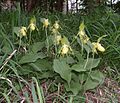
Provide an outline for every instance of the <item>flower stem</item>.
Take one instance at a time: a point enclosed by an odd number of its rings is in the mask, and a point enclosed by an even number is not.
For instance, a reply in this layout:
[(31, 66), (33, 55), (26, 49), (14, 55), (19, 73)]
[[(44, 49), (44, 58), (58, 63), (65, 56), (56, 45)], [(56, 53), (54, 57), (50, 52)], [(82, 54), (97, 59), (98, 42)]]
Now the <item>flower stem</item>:
[(30, 31), (29, 40), (29, 46), (31, 42), (31, 32), (33, 31)]
[(57, 37), (55, 33), (55, 59), (57, 55), (57, 42), (56, 44)]
[(47, 28), (45, 28), (46, 39), (47, 47), (47, 54), (49, 51), (49, 43), (47, 31)]

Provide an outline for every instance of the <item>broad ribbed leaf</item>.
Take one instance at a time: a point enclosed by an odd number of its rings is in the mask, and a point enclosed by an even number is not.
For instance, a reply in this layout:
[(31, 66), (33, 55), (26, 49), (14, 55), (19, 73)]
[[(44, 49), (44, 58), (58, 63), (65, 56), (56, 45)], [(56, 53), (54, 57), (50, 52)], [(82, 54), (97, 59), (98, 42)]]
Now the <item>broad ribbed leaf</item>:
[(55, 73), (56, 71), (59, 75), (60, 74), (61, 77), (68, 82), (68, 85), (70, 83), (71, 79), (71, 70), (68, 64), (67, 65), (65, 61), (58, 60), (60, 59), (55, 59), (54, 62), (53, 66)]
[[(67, 91), (71, 91), (74, 95), (76, 95), (80, 92), (81, 88), (81, 86), (79, 82), (79, 78), (78, 81), (74, 81), (72, 80), (70, 84), (70, 86), (66, 84), (65, 83), (65, 87)], [(76, 79), (77, 79), (77, 78), (76, 77)]]
[(29, 53), (22, 57), (19, 62), (21, 64), (29, 63), (34, 62), (38, 59), (40, 58), (41, 59), (45, 58), (47, 56), (41, 52), (39, 53), (31, 53), (33, 52)]
[(69, 57), (66, 58), (66, 61), (68, 64), (72, 64), (76, 62), (73, 58), (69, 56)]
[(93, 71), (90, 75), (92, 79), (97, 81), (102, 82), (104, 80), (104, 76), (103, 73), (97, 70), (95, 71)]
[(74, 65), (71, 67), (71, 71), (72, 70), (79, 72), (83, 72), (87, 70), (84, 68), (84, 63), (79, 63)]
[(47, 70), (51, 70), (52, 68), (52, 62), (51, 62), (46, 59), (41, 59), (37, 60), (37, 61), (33, 63), (29, 63), (30, 67), (31, 65), (32, 67), (35, 71), (41, 71), (42, 72)]
[(102, 83), (103, 83), (104, 78), (103, 74), (99, 71), (95, 70), (97, 71), (93, 71), (90, 75), (90, 76), (87, 80), (84, 85), (84, 89), (87, 90), (96, 88), (96, 87)]
[(87, 59), (89, 60), (85, 60), (85, 64), (84, 68), (87, 70), (89, 70), (93, 68), (97, 67), (100, 61), (100, 58), (96, 59), (92, 58)]
[(93, 68), (97, 67), (100, 61), (100, 59), (97, 59), (89, 58), (83, 61), (81, 61), (71, 67), (71, 71), (72, 70), (79, 72), (82, 72), (87, 71)]
[(84, 61), (84, 58), (83, 58), (81, 53), (78, 51), (74, 51), (74, 53), (79, 62), (83, 61), (82, 62)]
[(86, 90), (84, 91), (96, 88), (99, 84), (99, 82), (98, 81), (94, 81), (90, 78), (85, 82), (84, 86), (84, 90)]
[(35, 43), (31, 46), (32, 52), (36, 53), (42, 49), (45, 45), (45, 43), (43, 42), (37, 42)]
[(72, 73), (72, 79), (70, 83), (70, 85), (69, 85), (65, 83), (64, 82), (66, 90), (69, 91), (73, 92), (74, 95), (77, 95), (80, 91), (82, 89), (79, 79), (78, 75), (77, 75), (74, 73)]

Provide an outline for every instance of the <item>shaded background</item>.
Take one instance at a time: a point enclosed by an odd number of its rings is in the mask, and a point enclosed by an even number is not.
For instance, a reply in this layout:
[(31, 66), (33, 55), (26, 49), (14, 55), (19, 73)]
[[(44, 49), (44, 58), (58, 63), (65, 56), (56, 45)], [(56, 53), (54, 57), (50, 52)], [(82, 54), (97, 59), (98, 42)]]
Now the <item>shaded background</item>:
[(9, 10), (14, 10), (16, 7), (18, 2), (19, 2), (22, 10), (24, 11), (31, 12), (31, 11), (39, 9), (39, 10), (50, 11), (50, 12), (57, 11), (67, 13), (67, 12), (74, 13), (83, 11), (87, 13), (88, 12), (89, 12), (93, 11), (96, 7), (103, 6), (108, 6), (112, 8), (115, 12), (120, 12), (120, 0), (0, 0), (0, 11)]

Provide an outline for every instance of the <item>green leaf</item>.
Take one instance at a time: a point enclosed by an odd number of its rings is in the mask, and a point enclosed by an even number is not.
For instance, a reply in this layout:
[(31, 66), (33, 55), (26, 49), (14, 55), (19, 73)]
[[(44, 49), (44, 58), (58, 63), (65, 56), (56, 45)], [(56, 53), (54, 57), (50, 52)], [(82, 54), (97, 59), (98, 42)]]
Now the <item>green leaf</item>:
[(60, 59), (55, 59), (53, 65), (54, 71), (58, 73), (58, 75), (59, 73), (61, 77), (68, 82), (68, 85), (70, 83), (71, 79), (71, 70), (68, 64), (67, 65), (65, 61), (58, 60)]
[(83, 61), (82, 62), (84, 61), (84, 59), (80, 53), (79, 51), (74, 51), (74, 53), (79, 62)]
[(34, 74), (38, 74), (40, 79), (46, 78), (53, 77), (55, 73), (54, 72), (52, 66), (52, 62), (47, 60), (47, 58), (43, 59), (39, 59), (34, 62), (35, 63), (30, 63), (22, 65), (22, 68), (19, 68), (18, 73), (21, 75), (32, 74), (36, 73)]
[[(49, 35), (46, 39), (47, 40), (48, 38), (49, 42), (49, 46), (52, 46), (54, 43), (53, 35)], [(45, 42), (46, 47), (47, 46), (47, 42)]]
[(4, 44), (2, 49), (2, 53), (3, 52), (7, 54), (9, 54), (13, 51), (11, 46), (5, 39)]
[(78, 38), (77, 37), (77, 41), (82, 48), (83, 45), (83, 47), (86, 51), (88, 53), (92, 52), (91, 46), (91, 42), (88, 41), (87, 46), (86, 44), (82, 44), (80, 39)]
[(88, 76), (88, 72), (83, 72), (78, 74), (80, 75), (78, 77), (81, 84), (83, 85), (85, 81), (86, 81)]
[(21, 64), (29, 63), (34, 62), (38, 59), (40, 58), (41, 59), (45, 58), (47, 56), (41, 52), (39, 53), (29, 53), (22, 57), (19, 62)]
[[(87, 53), (93, 52), (92, 51), (92, 50), (89, 43), (89, 45), (84, 44), (83, 48), (85, 49)], [(89, 42), (89, 41), (88, 40), (88, 42)]]
[(79, 63), (72, 66), (71, 69), (72, 70), (79, 72), (83, 72), (87, 70), (84, 68), (84, 64), (86, 64), (84, 62), (82, 63), (79, 62)]
[(60, 60), (63, 61), (64, 61), (68, 64), (72, 64), (76, 62), (76, 60), (74, 60), (71, 56), (67, 56), (67, 57), (62, 58), (64, 57), (60, 57)]
[(46, 71), (42, 73), (41, 73), (39, 77), (37, 78), (42, 79), (46, 79), (51, 78), (55, 76), (55, 73), (52, 71)]
[(89, 70), (93, 68), (97, 67), (100, 61), (100, 58), (96, 59), (92, 58), (89, 58), (85, 60), (85, 64), (84, 68), (87, 70)]
[(36, 93), (35, 86), (33, 82), (33, 80), (31, 86), (32, 93), (33, 103), (38, 103), (38, 99)]
[(79, 82), (78, 80), (78, 82), (76, 81), (71, 80), (70, 86), (67, 84), (65, 84), (66, 91), (70, 91), (75, 95), (76, 95), (80, 92), (81, 88), (81, 86)]
[(45, 43), (43, 42), (38, 42), (34, 43), (31, 47), (32, 51), (35, 53), (36, 53), (42, 49), (44, 46), (45, 48)]
[(33, 73), (33, 68), (31, 66), (27, 65), (23, 65), (22, 68), (19, 68), (18, 73), (20, 75), (25, 75)]
[(90, 75), (93, 80), (99, 81), (99, 83), (103, 82), (104, 78), (105, 78), (102, 72), (101, 72), (97, 70), (95, 71), (93, 71)]
[(39, 71), (42, 72), (42, 70), (34, 63), (30, 63), (29, 66), (30, 64), (31, 68), (32, 66), (35, 71)]
[(90, 78), (85, 82), (84, 86), (84, 90), (86, 90), (84, 91), (96, 88), (99, 84), (99, 82), (95, 81), (94, 81)]
[(68, 56), (67, 55), (66, 61), (68, 64), (72, 64), (76, 62), (75, 61), (72, 57)]
[(19, 37), (20, 36), (19, 33), (20, 27), (14, 27), (13, 29), (13, 33), (14, 33)]
[(33, 67), (35, 71), (38, 71), (43, 72), (47, 70), (51, 70), (52, 68), (52, 62), (51, 62), (46, 59), (40, 59), (35, 62), (33, 63), (28, 64)]
[(77, 95), (82, 88), (81, 89), (81, 85), (78, 78), (78, 77), (79, 76), (74, 73), (72, 73), (72, 79), (70, 83), (70, 85), (69, 85), (65, 83), (65, 87), (67, 91), (73, 91), (71, 92), (75, 95)]
[(76, 64), (75, 64), (71, 67), (71, 71), (72, 70), (79, 72), (84, 72), (96, 67), (97, 67), (100, 61), (100, 59), (97, 59), (90, 58), (86, 59), (84, 61), (82, 60)]
[[(35, 80), (37, 93), (40, 103), (44, 103), (44, 98), (43, 100), (44, 96), (42, 87), (38, 85), (38, 82), (36, 78), (35, 77), (31, 78), (33, 79), (34, 82)], [(35, 101), (35, 103), (36, 103), (36, 102)]]
[(94, 89), (95, 88), (99, 85), (103, 83), (104, 79), (104, 77), (102, 73), (100, 71), (96, 70), (97, 71), (93, 71), (90, 75), (90, 76), (87, 80), (84, 85), (84, 90)]

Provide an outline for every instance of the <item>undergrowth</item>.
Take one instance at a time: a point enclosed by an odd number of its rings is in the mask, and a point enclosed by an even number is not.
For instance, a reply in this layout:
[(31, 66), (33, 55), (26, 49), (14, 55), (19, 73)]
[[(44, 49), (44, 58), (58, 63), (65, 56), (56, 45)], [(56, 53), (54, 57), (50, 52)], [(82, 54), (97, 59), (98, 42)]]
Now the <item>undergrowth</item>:
[(0, 17), (0, 80), (0, 101), (2, 102), (15, 103), (20, 102), (37, 103), (45, 103), (49, 101), (55, 102), (72, 103), (81, 103), (86, 101), (85, 95), (84, 95), (87, 90), (95, 89), (98, 86), (103, 84), (105, 76), (115, 79), (119, 84), (120, 78), (120, 69), (119, 65), (120, 61), (120, 16), (111, 10), (104, 10), (104, 12), (97, 12), (89, 15), (71, 14), (64, 15), (60, 13), (55, 13), (37, 12), (30, 14), (23, 13), (19, 10), (8, 12), (1, 12)]

